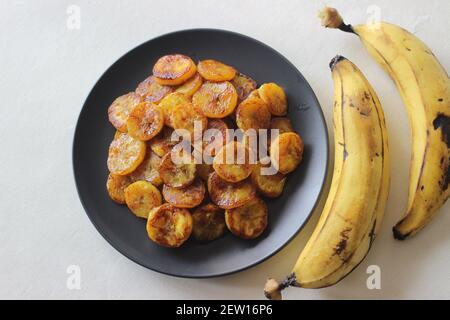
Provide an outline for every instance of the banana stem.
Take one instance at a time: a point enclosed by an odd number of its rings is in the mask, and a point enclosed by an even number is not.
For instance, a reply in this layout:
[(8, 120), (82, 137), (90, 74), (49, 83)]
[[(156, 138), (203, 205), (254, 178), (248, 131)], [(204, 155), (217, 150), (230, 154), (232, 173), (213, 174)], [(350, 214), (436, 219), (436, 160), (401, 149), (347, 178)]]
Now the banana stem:
[(351, 25), (344, 22), (341, 16), (338, 11), (334, 8), (328, 7), (324, 7), (319, 13), (319, 17), (321, 20), (321, 25), (327, 28), (332, 28), (339, 29), (342, 31), (351, 33), (355, 33)]
[(290, 286), (294, 286), (298, 287), (299, 285), (297, 281), (296, 282), (296, 277), (294, 273), (292, 273), (283, 280), (284, 281), (278, 282), (273, 278), (269, 278), (266, 282), (264, 290), (265, 297), (271, 300), (282, 300), (282, 298), (281, 291)]

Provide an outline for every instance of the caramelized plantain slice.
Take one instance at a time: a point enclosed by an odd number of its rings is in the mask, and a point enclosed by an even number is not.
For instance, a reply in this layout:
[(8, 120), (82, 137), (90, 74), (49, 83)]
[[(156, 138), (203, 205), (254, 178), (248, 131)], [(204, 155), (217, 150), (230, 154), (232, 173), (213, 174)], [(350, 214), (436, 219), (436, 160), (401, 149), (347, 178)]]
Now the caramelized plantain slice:
[(193, 76), (195, 75), (197, 69), (195, 64), (192, 59), (187, 56), (180, 54), (174, 54), (170, 55), (166, 55), (158, 59), (153, 68), (153, 74), (156, 78), (155, 79), (159, 84), (164, 85), (171, 85), (169, 86), (179, 85), (183, 83)]
[(236, 110), (236, 121), (237, 125), (241, 130), (245, 131), (251, 129), (257, 130), (262, 129), (268, 129), (270, 126), (271, 113), (270, 113), (266, 104), (262, 99), (255, 97), (251, 97), (253, 98), (248, 98), (240, 103)]
[(159, 135), (152, 139), (148, 142), (152, 151), (158, 155), (160, 157), (162, 157), (168, 153), (173, 149), (173, 147), (179, 143), (179, 141), (172, 141), (171, 137), (174, 130), (168, 127), (163, 127), (163, 128)]
[(218, 176), (216, 172), (212, 172), (209, 176), (207, 184), (208, 191), (211, 199), (215, 204), (224, 209), (236, 208), (243, 205), (255, 197), (256, 193), (256, 189), (255, 188), (249, 179), (236, 183), (230, 183), (222, 179)]
[(143, 97), (143, 100), (149, 102), (157, 103), (163, 99), (167, 95), (173, 91), (172, 87), (168, 86), (162, 85), (156, 82), (155, 76), (150, 76), (141, 82), (135, 90), (135, 94), (136, 93)]
[(202, 77), (209, 81), (219, 82), (231, 80), (235, 77), (236, 71), (234, 68), (223, 63), (215, 60), (210, 59), (208, 60), (203, 60), (198, 63), (198, 71)]
[(283, 116), (287, 114), (287, 99), (284, 91), (281, 87), (274, 83), (265, 83), (257, 90), (262, 100), (266, 103), (271, 114), (277, 116)]
[(159, 174), (159, 167), (161, 162), (161, 158), (148, 147), (147, 148), (146, 155), (142, 163), (130, 174), (130, 178), (134, 181), (144, 180), (149, 182), (156, 186), (161, 186), (163, 182)]
[(223, 179), (229, 182), (233, 182), (233, 183), (241, 181), (247, 178), (251, 173), (254, 165), (250, 163), (250, 153), (248, 147), (241, 143), (236, 141), (232, 141), (226, 145), (218, 152), (214, 158), (213, 163), (213, 167), (216, 173)]
[(268, 209), (266, 203), (262, 199), (255, 197), (247, 203), (237, 208), (231, 209), (227, 209), (225, 212), (225, 221), (228, 228), (233, 234), (244, 239), (253, 239), (260, 236), (267, 226), (268, 222)]
[(236, 89), (239, 101), (243, 101), (244, 100), (248, 97), (250, 93), (256, 89), (256, 82), (250, 77), (246, 75), (238, 72), (231, 82)]
[(223, 118), (231, 114), (235, 108), (237, 103), (237, 95), (236, 90), (230, 82), (225, 81), (216, 83), (212, 82), (205, 82), (193, 96), (192, 101), (196, 108), (202, 112), (206, 116), (210, 118)]
[[(268, 197), (273, 198), (277, 197), (281, 195), (283, 191), (286, 179), (286, 176), (278, 172), (271, 174), (264, 175), (262, 171), (261, 172), (262, 168), (269, 168), (271, 164), (263, 165), (259, 163), (254, 168), (251, 175), (251, 179), (258, 191), (260, 193), (264, 196)], [(272, 168), (274, 171), (276, 170)]]
[(148, 102), (142, 102), (136, 106), (132, 112), (130, 113), (128, 118), (127, 123), (128, 134), (134, 138), (139, 140), (146, 141), (151, 139), (157, 135), (162, 129), (164, 125), (164, 119), (163, 112), (161, 107), (155, 104)]
[(161, 205), (162, 201), (162, 197), (160, 191), (153, 185), (149, 182), (145, 181), (136, 181), (125, 188), (124, 192), (125, 194), (125, 200), (128, 207), (136, 216), (143, 218), (147, 218), (150, 210)]
[(271, 144), (270, 149), (270, 155), (271, 161), (275, 168), (283, 174), (289, 173), (295, 170), (300, 163), (301, 162), (304, 148), (303, 142), (299, 135), (293, 132), (288, 132), (279, 135)]
[(209, 119), (207, 125), (206, 130), (203, 136), (203, 153), (209, 156), (214, 157), (217, 152), (226, 144), (227, 131), (229, 128), (226, 122), (221, 119)]
[(126, 175), (134, 171), (140, 164), (143, 160), (145, 156), (146, 150), (146, 144), (139, 140), (133, 138), (126, 133), (122, 133), (114, 138), (109, 147), (107, 164), (110, 173), (117, 175)]
[(176, 89), (175, 91), (183, 94), (189, 97), (193, 97), (192, 96), (201, 86), (203, 82), (203, 78), (199, 75), (201, 74), (196, 73), (195, 75), (183, 84)]
[(163, 157), (159, 169), (159, 173), (161, 178), (165, 184), (171, 187), (178, 188), (185, 187), (189, 185), (194, 181), (196, 174), (196, 165), (191, 157), (187, 155), (182, 157), (175, 155), (172, 151)]
[(190, 103), (190, 99), (185, 95), (179, 92), (175, 92), (166, 96), (159, 104), (163, 111), (164, 117), (164, 124), (172, 128), (174, 128), (173, 119), (174, 115), (174, 111), (181, 105), (185, 105), (189, 103)]
[(194, 182), (186, 187), (178, 188), (171, 187), (167, 185), (163, 185), (163, 196), (166, 201), (176, 207), (185, 208), (192, 208), (200, 205), (203, 200), (205, 196), (205, 185), (201, 179), (196, 179)]
[(271, 119), (270, 128), (271, 129), (278, 129), (280, 134), (288, 132), (294, 132), (294, 130), (291, 122), (289, 118), (283, 117), (275, 117)]
[(224, 232), (226, 226), (224, 216), (224, 211), (220, 208), (212, 203), (208, 203), (196, 209), (192, 215), (193, 221), (193, 234), (196, 240), (201, 241), (211, 241), (216, 239), (220, 237)]
[(146, 227), (149, 238), (156, 243), (162, 246), (173, 248), (181, 246), (189, 237), (193, 228), (193, 220), (191, 215), (187, 209), (178, 208), (166, 203), (151, 210), (149, 214)]
[(136, 106), (141, 102), (142, 98), (137, 94), (133, 92), (129, 93), (121, 96), (115, 99), (108, 109), (108, 116), (109, 120), (114, 127), (118, 130), (122, 132), (127, 132), (127, 123), (128, 117), (131, 112), (134, 108)]
[(189, 103), (177, 105), (172, 111), (172, 117), (171, 122), (175, 130), (181, 129), (185, 130), (189, 133), (189, 137), (184, 137), (188, 140), (194, 142), (194, 130), (196, 127), (201, 138), (201, 133), (206, 129), (208, 120), (202, 113), (197, 111), (192, 103)]
[(108, 177), (106, 185), (108, 194), (109, 195), (111, 199), (120, 204), (125, 204), (125, 196), (124, 191), (127, 186), (132, 183), (132, 178), (131, 180), (129, 176), (124, 176), (109, 174)]

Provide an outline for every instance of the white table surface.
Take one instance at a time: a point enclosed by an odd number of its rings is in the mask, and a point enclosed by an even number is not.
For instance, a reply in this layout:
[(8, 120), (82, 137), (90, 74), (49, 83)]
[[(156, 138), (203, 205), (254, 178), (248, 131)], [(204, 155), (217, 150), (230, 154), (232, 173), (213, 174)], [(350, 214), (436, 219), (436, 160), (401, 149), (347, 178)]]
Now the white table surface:
[[(264, 282), (267, 276), (280, 278), (288, 273), (311, 232), (320, 213), (316, 212), (304, 230), (287, 247), (270, 259), (249, 270), (221, 278), (199, 280), (181, 279), (162, 275), (139, 266), (121, 255), (106, 242), (95, 229), (84, 212), (77, 195), (72, 170), (72, 142), (76, 121), (85, 98), (101, 74), (118, 58), (132, 48), (156, 36), (175, 30), (199, 27), (223, 28), (243, 33), (262, 41), (280, 52), (296, 65), (310, 83), (323, 108), (329, 128), (331, 128), (332, 83), (327, 63), (338, 52), (355, 62), (363, 71), (378, 93), (386, 113), (392, 166), (391, 190), (382, 231), (366, 259), (351, 275), (334, 287), (318, 290), (292, 288), (285, 291), (285, 299), (311, 299), (450, 298), (450, 200), (441, 210), (441, 214), (418, 236), (405, 242), (394, 241), (390, 228), (402, 215), (406, 205), (410, 151), (409, 129), (405, 110), (395, 87), (388, 77), (369, 57), (356, 37), (341, 32), (322, 29), (316, 15), (325, 2), (313, 1), (222, 0), (146, 1), (98, 1), (78, 0), (12, 1), (0, 0), (0, 111), (0, 298), (125, 299), (156, 299), (161, 298), (184, 299), (261, 299)], [(446, 70), (450, 71), (450, 40), (448, 42), (450, 2), (434, 0), (422, 1), (327, 1), (326, 4), (336, 6), (350, 23), (365, 22), (374, 5), (379, 6), (382, 19), (396, 23), (413, 31), (429, 45)], [(381, 267), (381, 290), (368, 290), (366, 286), (367, 268), (372, 263)], [(81, 290), (67, 289), (67, 267), (75, 264), (81, 269)], [(77, 5), (81, 11), (80, 30), (67, 28), (67, 7)]]

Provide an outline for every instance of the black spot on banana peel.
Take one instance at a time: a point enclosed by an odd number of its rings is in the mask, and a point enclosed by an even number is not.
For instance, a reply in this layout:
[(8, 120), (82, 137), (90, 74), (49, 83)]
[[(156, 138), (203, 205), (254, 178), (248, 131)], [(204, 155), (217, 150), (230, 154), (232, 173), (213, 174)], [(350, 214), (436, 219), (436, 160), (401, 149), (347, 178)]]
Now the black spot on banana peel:
[[(450, 117), (440, 112), (437, 117), (434, 119), (433, 124), (435, 130), (441, 129), (441, 139), (450, 150)], [(447, 165), (447, 168), (443, 168), (443, 176), (441, 180), (441, 184), (442, 190), (446, 191), (450, 183), (450, 158), (449, 160), (449, 165)], [(445, 158), (441, 158), (441, 167), (444, 163)]]

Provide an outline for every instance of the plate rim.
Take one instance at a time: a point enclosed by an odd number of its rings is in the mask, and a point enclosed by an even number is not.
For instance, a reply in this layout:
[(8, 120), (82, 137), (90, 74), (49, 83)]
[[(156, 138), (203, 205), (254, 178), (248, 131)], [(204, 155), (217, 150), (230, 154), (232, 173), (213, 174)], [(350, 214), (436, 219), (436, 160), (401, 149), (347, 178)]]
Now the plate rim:
[[(182, 29), (162, 34), (145, 41), (127, 51), (114, 61), (97, 79), (84, 100), (82, 107), (79, 112), (76, 123), (72, 141), (72, 171), (78, 197), (86, 214), (90, 221), (97, 231), (114, 249), (127, 258), (137, 264), (145, 268), (158, 273), (178, 278), (197, 279), (201, 279), (222, 277), (240, 272), (251, 268), (266, 261), (274, 256), (287, 246), (304, 228), (317, 208), (325, 190), (325, 186), (329, 171), (330, 149), (329, 143), (330, 143), (328, 128), (322, 107), (314, 91), (309, 83), (297, 67), (277, 50), (259, 40), (241, 33), (224, 29), (216, 28), (190, 28), (188, 29)], [(277, 55), (295, 70), (298, 75), (303, 79), (307, 89), (311, 91), (315, 102), (318, 106), (321, 125), (325, 132), (326, 141), (325, 150), (326, 155), (325, 170), (321, 183), (320, 190), (312, 208), (304, 221), (294, 233), (279, 247), (263, 257), (254, 262), (230, 271), (197, 275), (192, 275), (178, 274), (153, 268), (136, 259), (119, 245), (112, 240), (104, 230), (99, 227), (92, 217), (84, 199), (82, 197), (76, 171), (75, 151), (77, 138), (80, 134), (80, 123), (82, 116), (87, 108), (86, 103), (91, 97), (93, 91), (110, 68), (131, 52), (134, 51), (152, 41), (181, 33), (190, 32), (206, 32), (204, 31), (229, 34), (243, 38), (249, 41), (255, 42), (265, 47)]]

